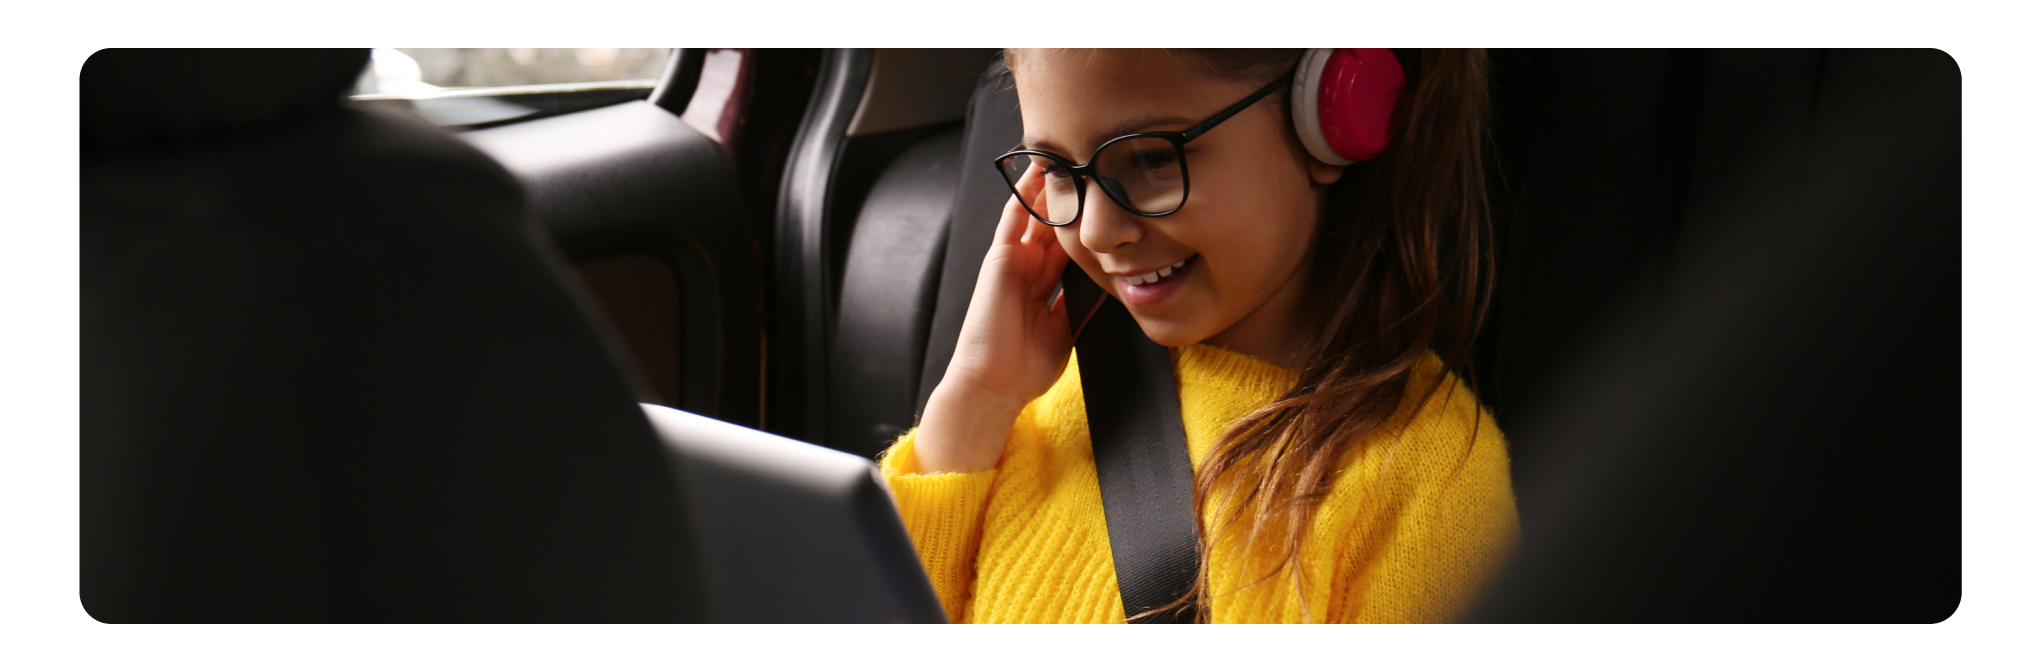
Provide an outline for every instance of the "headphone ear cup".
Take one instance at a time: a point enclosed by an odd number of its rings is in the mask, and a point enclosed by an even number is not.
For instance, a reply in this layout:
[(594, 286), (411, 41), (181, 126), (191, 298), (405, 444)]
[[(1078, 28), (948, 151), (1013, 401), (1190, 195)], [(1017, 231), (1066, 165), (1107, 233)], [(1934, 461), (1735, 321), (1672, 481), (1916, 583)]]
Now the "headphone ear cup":
[(1298, 63), (1290, 95), (1291, 115), (1302, 142), (1315, 158), (1331, 165), (1346, 165), (1375, 158), (1385, 149), (1392, 127), (1393, 116), (1405, 87), (1405, 73), (1391, 50), (1383, 48), (1342, 48), (1338, 49), (1308, 49)]
[(1302, 142), (1314, 158), (1330, 165), (1347, 165), (1354, 162), (1338, 155), (1330, 146), (1323, 132), (1320, 120), (1319, 94), (1321, 90), (1321, 77), (1328, 58), (1335, 49), (1307, 49), (1299, 61), (1292, 81), (1289, 99), (1291, 114), (1296, 131)]

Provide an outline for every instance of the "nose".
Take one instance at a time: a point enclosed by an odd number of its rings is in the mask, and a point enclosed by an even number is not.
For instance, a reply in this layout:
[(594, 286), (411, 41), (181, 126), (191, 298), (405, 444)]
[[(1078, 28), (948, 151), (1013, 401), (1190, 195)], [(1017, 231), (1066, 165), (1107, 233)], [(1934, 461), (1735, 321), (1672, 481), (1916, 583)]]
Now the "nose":
[(1146, 224), (1143, 219), (1126, 211), (1112, 202), (1097, 181), (1093, 179), (1086, 182), (1085, 206), (1077, 223), (1079, 239), (1086, 248), (1096, 253), (1107, 254), (1122, 246), (1138, 242), (1143, 236)]

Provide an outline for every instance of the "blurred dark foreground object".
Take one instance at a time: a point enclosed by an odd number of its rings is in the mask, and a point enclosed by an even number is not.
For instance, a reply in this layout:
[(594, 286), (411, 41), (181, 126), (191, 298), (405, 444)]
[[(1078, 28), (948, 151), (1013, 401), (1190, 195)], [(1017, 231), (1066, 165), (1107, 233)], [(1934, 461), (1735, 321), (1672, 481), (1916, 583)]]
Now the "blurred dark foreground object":
[[(1932, 50), (1736, 51), (1695, 52), (1525, 52), (1497, 57), (1505, 150), (1512, 150), (1516, 213), (1501, 311), (1499, 399), (1510, 413), (1525, 543), (1471, 620), (1486, 622), (1936, 622), (1951, 616), (1960, 600), (1960, 74), (1951, 57)], [(1508, 316), (1576, 307), (1626, 286), (1652, 299), (1610, 298), (1600, 318), (1530, 332)], [(1559, 359), (1550, 329), (1595, 330)], [(1504, 376), (1533, 368), (1556, 372), (1528, 385)]]
[[(569, 281), (552, 243), (529, 219), (518, 182), (468, 144), (417, 122), (338, 107), (339, 97), (365, 63), (367, 51), (121, 51), (100, 51), (84, 68), (83, 285), (80, 601), (96, 619), (113, 622), (943, 622), (943, 613), (871, 461), (667, 408), (638, 405), (611, 338)], [(134, 81), (151, 105), (120, 99)]]
[(462, 142), (422, 124), (341, 108), (340, 99), (369, 58), (365, 50), (106, 50), (83, 67), (81, 211), (81, 602), (105, 622), (685, 622), (706, 618), (679, 482), (601, 330), (561, 276), (561, 265), (526, 217), (521, 189), (499, 166)]

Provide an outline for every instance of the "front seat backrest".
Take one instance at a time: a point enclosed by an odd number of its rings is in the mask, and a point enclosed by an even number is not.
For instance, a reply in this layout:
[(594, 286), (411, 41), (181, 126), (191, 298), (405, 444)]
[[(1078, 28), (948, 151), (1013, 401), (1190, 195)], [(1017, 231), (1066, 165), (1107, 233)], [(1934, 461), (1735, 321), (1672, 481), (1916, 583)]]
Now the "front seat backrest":
[(925, 363), (917, 393), (915, 417), (924, 411), (929, 396), (941, 380), (952, 356), (982, 262), (990, 247), (1003, 205), (1012, 196), (1009, 188), (993, 167), (992, 160), (1019, 145), (1023, 129), (1016, 90), (1011, 74), (1002, 60), (994, 60), (986, 69), (970, 99), (962, 141), (962, 160), (932, 321), (928, 331)]
[(110, 50), (97, 53), (83, 67), (81, 211), (81, 601), (94, 617), (107, 622), (663, 622), (699, 620), (701, 611), (680, 487), (607, 342), (525, 215), (522, 193), (508, 174), (471, 147), (421, 123), (343, 108), (339, 99), (367, 62), (367, 50)]

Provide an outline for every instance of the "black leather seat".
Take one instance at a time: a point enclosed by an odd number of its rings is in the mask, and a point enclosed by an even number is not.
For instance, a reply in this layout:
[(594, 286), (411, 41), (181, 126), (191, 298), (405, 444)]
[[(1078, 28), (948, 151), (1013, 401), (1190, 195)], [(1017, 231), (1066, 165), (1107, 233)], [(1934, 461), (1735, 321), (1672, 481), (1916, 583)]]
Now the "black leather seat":
[(508, 174), (471, 147), (419, 123), (341, 108), (340, 99), (367, 61), (367, 50), (110, 50), (97, 53), (83, 68), (81, 503), (81, 601), (93, 616), (107, 622), (674, 622), (702, 618), (686, 512), (674, 474), (619, 367), (615, 351), (562, 273), (548, 242), (528, 223), (521, 191)]
[(961, 155), (962, 130), (950, 128), (914, 142), (878, 175), (862, 205), (844, 261), (837, 316), (829, 353), (828, 446), (869, 457), (874, 455), (913, 424), (925, 353), (932, 346), (927, 333), (934, 314), (936, 289), (940, 284)]
[(1003, 204), (1012, 196), (1009, 188), (993, 168), (992, 159), (1018, 146), (1023, 130), (1015, 84), (1001, 59), (988, 64), (968, 105), (957, 186), (941, 266), (940, 281), (931, 315), (921, 380), (916, 393), (915, 413), (923, 412), (929, 396), (942, 378), (953, 353), (984, 256), (988, 252)]
[(961, 128), (932, 129), (883, 165), (862, 201), (845, 256), (829, 357), (827, 446), (871, 457), (915, 424), (934, 386), (938, 384), (952, 354), (981, 263), (1009, 189), (991, 168), (991, 159), (1017, 145), (1021, 131), (1016, 93), (1001, 59), (993, 59), (978, 78)]

